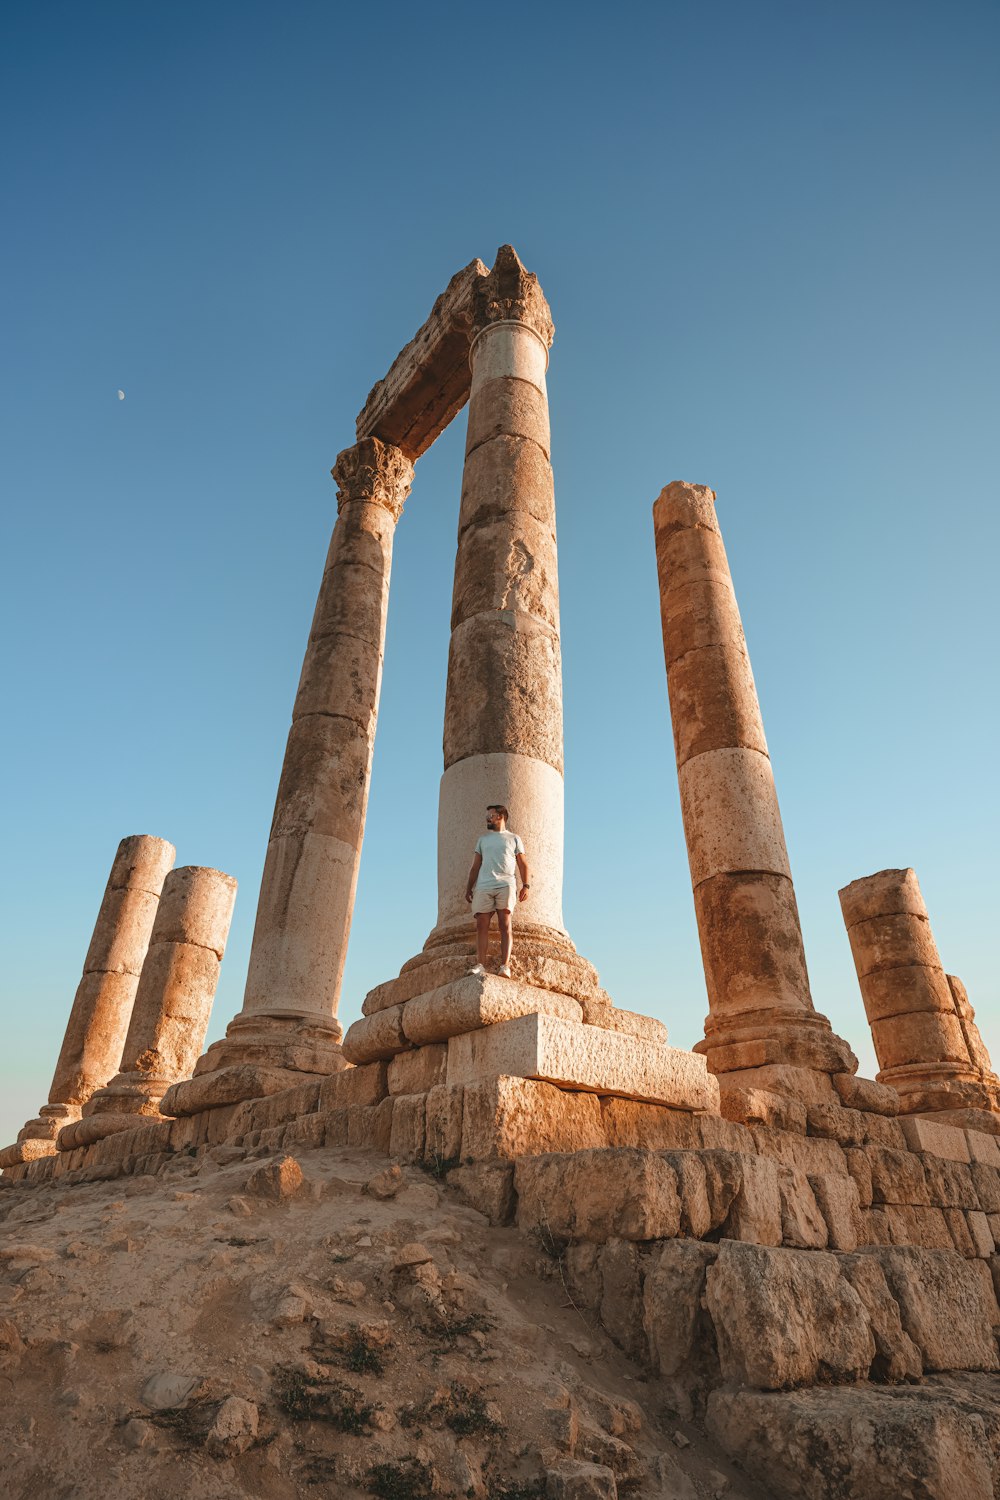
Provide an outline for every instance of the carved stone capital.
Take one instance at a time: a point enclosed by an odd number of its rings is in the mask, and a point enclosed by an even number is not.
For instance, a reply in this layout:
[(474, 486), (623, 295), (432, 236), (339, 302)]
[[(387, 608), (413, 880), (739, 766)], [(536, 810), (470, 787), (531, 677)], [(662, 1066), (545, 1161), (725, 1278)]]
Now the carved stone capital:
[(414, 464), (401, 450), (374, 437), (366, 437), (340, 453), (331, 472), (338, 488), (338, 512), (349, 501), (362, 501), (382, 505), (398, 521), (413, 480)]
[(514, 321), (526, 324), (541, 338), (546, 348), (552, 347), (554, 328), (549, 307), (535, 275), (526, 271), (512, 246), (504, 245), (498, 251), (495, 263), (488, 275), (475, 283), (473, 290), (472, 321), (474, 338), (492, 323)]

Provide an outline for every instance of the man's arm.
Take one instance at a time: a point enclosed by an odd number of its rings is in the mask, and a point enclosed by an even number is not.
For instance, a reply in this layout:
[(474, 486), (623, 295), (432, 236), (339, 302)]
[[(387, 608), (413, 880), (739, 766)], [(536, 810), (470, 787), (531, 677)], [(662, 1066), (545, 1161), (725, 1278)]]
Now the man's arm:
[(477, 851), (474, 858), (468, 877), (465, 899), (467, 903), (471, 903), (473, 898), (473, 889), (482, 864), (482, 855)]
[(522, 902), (527, 899), (527, 896), (530, 885), (529, 869), (525, 855), (518, 853), (515, 857), (522, 883), (518, 898)]

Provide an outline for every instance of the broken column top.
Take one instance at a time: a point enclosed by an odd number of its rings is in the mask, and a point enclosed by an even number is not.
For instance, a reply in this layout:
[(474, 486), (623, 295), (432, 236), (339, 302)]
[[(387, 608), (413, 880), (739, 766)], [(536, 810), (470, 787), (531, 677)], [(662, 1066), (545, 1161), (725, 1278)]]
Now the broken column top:
[(528, 325), (549, 348), (554, 334), (550, 311), (536, 276), (526, 270), (510, 244), (499, 248), (492, 270), (477, 258), (456, 274), (435, 303), (427, 320), (395, 359), (385, 377), (373, 387), (356, 421), (357, 440), (374, 437), (399, 449), (411, 461), (424, 454), (469, 398), (471, 379), (469, 348), (475, 331), (495, 322), (517, 321)]
[(915, 871), (910, 867), (897, 869), (886, 869), (852, 882), (838, 892), (845, 924), (849, 929), (858, 922), (878, 916), (907, 914), (927, 919), (928, 915)]

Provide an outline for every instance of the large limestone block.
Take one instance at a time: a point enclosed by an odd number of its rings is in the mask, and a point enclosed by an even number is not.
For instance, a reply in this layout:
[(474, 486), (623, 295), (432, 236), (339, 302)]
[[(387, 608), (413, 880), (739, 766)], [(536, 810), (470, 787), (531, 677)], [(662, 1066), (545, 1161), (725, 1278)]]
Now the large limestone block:
[(895, 1118), (899, 1112), (899, 1096), (896, 1090), (883, 1084), (846, 1073), (839, 1073), (833, 1076), (833, 1083), (839, 1097), (846, 1109)]
[(447, 1063), (447, 1046), (439, 1043), (415, 1048), (410, 1051), (396, 1054), (388, 1064), (387, 1080), (389, 1095), (407, 1095), (427, 1093), (430, 1089), (445, 1082)]
[(165, 880), (154, 928), (153, 944), (170, 943), (194, 945), (209, 950), (218, 960), (222, 960), (231, 923), (237, 888), (236, 878), (214, 868), (191, 866), (174, 869)]
[(349, 928), (359, 855), (356, 844), (317, 831), (270, 838), (267, 860), (267, 881), (263, 884), (256, 918), (252, 955), (244, 1002), (246, 1013), (312, 1010), (318, 995), (328, 996), (331, 1004), (339, 991), (346, 954), (342, 934)]
[[(437, 990), (409, 1001), (402, 1008), (402, 1031), (407, 1040), (417, 1046), (440, 1042), (527, 1015), (543, 1012), (567, 1023), (582, 1022), (582, 1008), (577, 1002), (557, 992), (542, 990), (494, 975), (481, 976), (468, 975)], [(455, 1076), (447, 1080), (452, 1083), (466, 1081)], [(514, 1069), (500, 1068), (492, 1072), (514, 1072)]]
[(604, 1243), (611, 1239), (642, 1241), (676, 1237), (680, 1228), (680, 1203), (675, 1175), (666, 1161), (656, 1153), (621, 1150), (604, 1150), (523, 1158), (515, 1164), (515, 1188), (518, 1195), (517, 1222), (523, 1232), (537, 1234), (553, 1242), (565, 1239)]
[(311, 642), (305, 655), (293, 712), (295, 718), (313, 714), (337, 715), (353, 721), (367, 737), (374, 733), (382, 670), (382, 655), (379, 645), (363, 640), (345, 630), (322, 636)]
[(867, 1018), (873, 1024), (913, 1012), (953, 1012), (954, 1008), (951, 991), (942, 969), (923, 965), (909, 965), (875, 971), (863, 977), (860, 982)]
[(453, 1089), (444, 1084), (438, 1084), (429, 1090), (426, 1097), (425, 1124), (425, 1160), (439, 1173), (446, 1164), (453, 1164), (460, 1161), (462, 1153), (464, 1090), (460, 1088)]
[(951, 1129), (942, 1124), (906, 1116), (900, 1122), (907, 1145), (911, 1151), (933, 1155), (948, 1160), (965, 1163), (971, 1160), (968, 1142), (965, 1131)]
[(939, 1500), (992, 1500), (991, 1456), (984, 1438), (984, 1419), (965, 1402), (935, 1391), (891, 1391), (865, 1386), (778, 1393), (718, 1390), (709, 1399), (705, 1426), (728, 1454), (776, 1500)]
[(376, 1105), (388, 1095), (387, 1063), (381, 1061), (358, 1067), (350, 1066), (321, 1080), (318, 1108), (325, 1111), (357, 1105)]
[[(444, 732), (444, 759), (446, 768), (469, 756), (494, 753), (516, 754), (540, 759), (561, 772), (563, 768), (563, 739), (561, 653), (558, 632), (543, 620), (510, 607), (504, 610), (474, 615), (455, 627), (450, 640)], [(504, 692), (497, 692), (496, 683), (504, 683)]]
[(849, 930), (849, 938), (858, 975), (861, 979), (872, 973), (917, 964), (940, 968), (940, 959), (928, 918), (906, 913), (881, 914), (856, 923)]
[(864, 1379), (877, 1352), (868, 1317), (856, 1291), (841, 1275), (836, 1257), (827, 1253), (769, 1248), (723, 1241), (718, 1257), (707, 1272), (706, 1303), (714, 1324), (723, 1378), (759, 1389), (774, 1390), (800, 1385)]
[(699, 1117), (692, 1112), (605, 1095), (599, 1102), (608, 1145), (658, 1150), (692, 1151), (702, 1147), (702, 1137)]
[(57, 1149), (55, 1139), (27, 1138), (0, 1150), (0, 1169), (7, 1169), (54, 1155)]
[[(567, 1092), (548, 1084), (518, 1077), (498, 1077), (465, 1087), (460, 1153), (464, 1161), (482, 1161), (496, 1158), (513, 1159), (526, 1155), (603, 1147), (608, 1143), (602, 1121), (600, 1100), (592, 1094)], [(455, 1087), (449, 1091), (457, 1094), (462, 1091)]]
[(815, 1174), (808, 1178), (817, 1203), (826, 1224), (830, 1249), (848, 1252), (854, 1251), (859, 1244), (860, 1232), (860, 1200), (858, 1187), (854, 1177), (829, 1174)]
[(467, 456), (484, 444), (501, 437), (528, 439), (537, 446), (547, 460), (550, 456), (550, 437), (548, 403), (545, 393), (532, 383), (508, 376), (500, 376), (483, 382), (476, 401), (470, 404), (466, 451)]
[(779, 1171), (779, 1188), (781, 1204), (782, 1244), (788, 1247), (804, 1249), (826, 1249), (829, 1242), (828, 1228), (809, 1180), (805, 1173), (795, 1168), (781, 1167)]
[[(761, 1157), (724, 1152), (705, 1152), (702, 1158), (705, 1166), (713, 1228), (721, 1223), (724, 1235), (740, 1242), (773, 1247), (780, 1245), (782, 1240), (781, 1198), (777, 1163)], [(735, 1189), (724, 1218), (720, 1218), (720, 1211), (733, 1185)]]
[(160, 1101), (161, 1114), (179, 1117), (199, 1114), (203, 1111), (281, 1092), (302, 1083), (301, 1074), (296, 1070), (252, 1064), (240, 1064), (196, 1076), (171, 1086)]
[(978, 1272), (953, 1250), (895, 1246), (874, 1248), (865, 1252), (878, 1258), (890, 1289), (899, 1307), (902, 1325), (921, 1352), (926, 1370), (1000, 1370), (996, 1342), (991, 1331), (992, 1310)]
[(453, 629), (463, 621), (485, 611), (512, 611), (535, 616), (557, 631), (559, 626), (557, 550), (555, 534), (551, 526), (520, 516), (514, 521), (506, 519), (469, 526), (461, 533), (456, 561), (451, 625)]
[(719, 1110), (718, 1085), (700, 1056), (672, 1048), (655, 1046), (624, 1035), (536, 1013), (450, 1039), (447, 1077), (450, 1084), (471, 1083), (493, 1075), (509, 1075), (546, 1080), (567, 1088), (617, 1095), (689, 1110)]
[(84, 972), (110, 972), (139, 976), (160, 902), (158, 894), (140, 887), (109, 887), (102, 903), (84, 965)]
[(349, 1063), (361, 1065), (381, 1060), (387, 1060), (399, 1053), (408, 1049), (409, 1043), (402, 1030), (403, 1006), (397, 1005), (359, 1019), (350, 1026), (342, 1041), (342, 1053)]
[(881, 1265), (874, 1256), (866, 1254), (844, 1255), (839, 1262), (842, 1273), (860, 1297), (868, 1316), (876, 1346), (876, 1354), (869, 1373), (869, 1379), (893, 1383), (906, 1380), (920, 1380), (923, 1368), (920, 1351), (902, 1327), (898, 1305), (890, 1293)]
[(871, 1023), (872, 1035), (881, 1073), (899, 1066), (927, 1061), (946, 1061), (969, 1065), (968, 1050), (960, 1023), (956, 1016), (937, 1012), (914, 1012)]
[(357, 849), (366, 813), (373, 735), (362, 731), (354, 720), (326, 714), (310, 714), (293, 722), (288, 737), (271, 830), (271, 838), (311, 832), (331, 837)]
[(710, 1007), (727, 1015), (785, 1008), (798, 1013), (809, 1003), (809, 980), (793, 883), (784, 875), (756, 872), (717, 874), (695, 886), (694, 897)]
[(707, 1269), (718, 1255), (718, 1247), (688, 1240), (671, 1240), (661, 1247), (652, 1262), (644, 1283), (644, 1325), (651, 1365), (664, 1376), (674, 1376), (682, 1371), (696, 1351), (696, 1338), (702, 1318), (703, 1299)]
[(461, 533), (465, 528), (489, 521), (524, 516), (551, 529), (555, 524), (555, 505), (552, 467), (543, 451), (535, 443), (526, 443), (517, 438), (501, 436), (477, 449), (466, 458), (462, 484), (459, 527)]
[(719, 873), (758, 871), (791, 877), (771, 766), (768, 757), (755, 750), (732, 748), (709, 751), (691, 758), (678, 772), (682, 810), (692, 882), (695, 886)]
[(381, 558), (375, 566), (341, 559), (324, 574), (313, 619), (308, 653), (312, 651), (315, 642), (326, 637), (356, 633), (360, 640), (374, 646), (381, 643), (388, 602), (389, 578), (389, 563), (387, 558)]
[(85, 1103), (97, 1088), (107, 1082), (119, 1063), (138, 983), (137, 976), (127, 972), (94, 972), (83, 974), (76, 992), (49, 1099), (74, 1104)]
[(767, 755), (767, 747), (749, 658), (744, 647), (730, 643), (705, 647), (674, 660), (668, 671), (668, 687), (677, 765), (682, 766), (692, 757), (722, 748), (743, 747)]
[(473, 368), (470, 399), (477, 402), (487, 381), (506, 376), (526, 381), (545, 393), (545, 375), (548, 363), (548, 350), (545, 340), (528, 325), (513, 321), (505, 321), (500, 323), (488, 324), (478, 334), (473, 343), (471, 361)]
[(695, 654), (707, 648), (720, 647), (746, 653), (746, 643), (738, 607), (731, 582), (697, 580), (669, 590), (661, 598), (664, 652), (668, 674), (675, 662), (690, 654)]

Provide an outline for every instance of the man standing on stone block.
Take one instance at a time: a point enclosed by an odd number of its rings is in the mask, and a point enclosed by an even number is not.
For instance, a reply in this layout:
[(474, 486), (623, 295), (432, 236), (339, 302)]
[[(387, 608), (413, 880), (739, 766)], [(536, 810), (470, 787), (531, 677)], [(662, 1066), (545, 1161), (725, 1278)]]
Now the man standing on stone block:
[[(496, 911), (500, 936), (500, 975), (510, 978), (510, 962), (512, 947), (512, 916), (517, 900), (525, 901), (530, 886), (528, 868), (522, 839), (507, 829), (508, 808), (497, 803), (488, 807), (486, 813), (487, 832), (477, 842), (465, 894), (475, 916), (477, 936), (477, 961), (469, 973), (483, 976), (488, 952), (488, 938), (492, 913)], [(518, 894), (516, 885), (516, 872), (520, 873), (522, 885)]]

